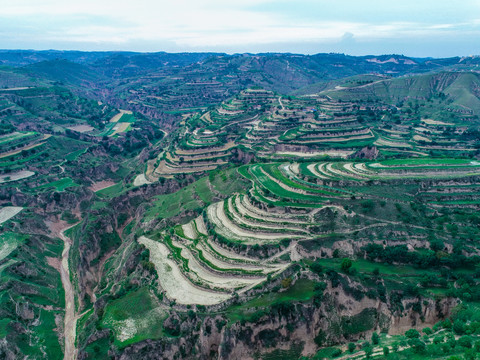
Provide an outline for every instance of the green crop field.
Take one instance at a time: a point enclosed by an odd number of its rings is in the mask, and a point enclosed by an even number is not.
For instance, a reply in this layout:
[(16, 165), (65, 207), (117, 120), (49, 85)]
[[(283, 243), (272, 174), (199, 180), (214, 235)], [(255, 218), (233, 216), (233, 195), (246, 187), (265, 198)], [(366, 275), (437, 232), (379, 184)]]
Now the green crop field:
[(51, 188), (51, 187), (55, 188), (55, 191), (60, 191), (58, 192), (64, 191), (68, 188), (79, 186), (79, 185), (74, 182), (71, 178), (64, 178), (59, 180), (49, 183), (45, 185), (41, 186), (41, 188)]

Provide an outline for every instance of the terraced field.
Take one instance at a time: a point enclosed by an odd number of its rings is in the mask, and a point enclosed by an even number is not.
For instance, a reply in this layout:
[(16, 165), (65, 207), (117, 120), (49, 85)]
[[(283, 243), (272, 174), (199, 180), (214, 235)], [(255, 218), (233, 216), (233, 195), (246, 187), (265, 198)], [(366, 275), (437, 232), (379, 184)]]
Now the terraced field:
[[(353, 101), (346, 101), (321, 94), (298, 97), (286, 97), (261, 89), (247, 89), (212, 109), (186, 116), (182, 127), (172, 136), (176, 139), (156, 159), (150, 160), (145, 176), (147, 181), (153, 182), (162, 177), (170, 178), (180, 174), (201, 174), (222, 167), (235, 160), (239, 153), (253, 153), (256, 158), (270, 161), (304, 158), (350, 158), (363, 149), (373, 149), (374, 157), (408, 156), (423, 157), (430, 155), (465, 156), (476, 152), (475, 137), (467, 131), (467, 123), (462, 130), (452, 131), (452, 123), (425, 118), (414, 118), (407, 113), (400, 112), (397, 107), (382, 103), (361, 106)], [(351, 179), (360, 176), (347, 170)], [(333, 168), (338, 173), (344, 170)]]
[[(480, 189), (476, 181), (480, 175), (480, 163), (468, 160), (451, 158), (435, 159), (409, 159), (361, 162), (344, 162), (276, 163), (249, 165), (238, 168), (238, 173), (252, 182), (250, 189), (244, 193), (236, 193), (226, 199), (209, 205), (202, 215), (187, 223), (155, 235), (155, 238), (141, 237), (138, 241), (150, 250), (150, 257), (159, 275), (159, 283), (169, 298), (183, 304), (214, 305), (229, 299), (236, 293), (242, 293), (264, 282), (267, 276), (275, 276), (303, 257), (298, 247), (304, 242), (320, 243), (333, 236), (347, 238), (361, 234), (382, 234), (384, 230), (398, 225), (405, 231), (412, 233), (412, 238), (425, 236), (423, 227), (413, 224), (401, 224), (379, 215), (370, 217), (365, 214), (369, 200), (380, 201), (389, 197), (387, 189), (399, 180), (423, 184), (415, 195), (420, 201), (430, 207), (463, 205), (480, 206)], [(246, 252), (244, 247), (273, 246), (279, 250), (263, 259)], [(401, 205), (410, 201), (405, 193), (403, 198), (392, 197), (388, 200)], [(377, 195), (368, 186), (373, 180), (382, 190)]]
[(239, 254), (234, 251), (215, 242), (208, 234), (203, 218), (201, 216), (184, 225), (176, 227), (173, 234), (162, 234), (158, 242), (145, 237), (140, 237), (139, 242), (144, 245), (150, 250), (151, 260), (155, 265), (159, 277), (159, 281), (167, 296), (182, 304), (194, 304), (213, 305), (224, 301), (232, 297), (234, 293), (242, 293), (263, 282), (268, 274), (276, 274), (284, 270), (289, 264), (279, 262), (274, 259), (266, 259), (260, 262), (256, 259)]
[(177, 133), (178, 141), (170, 145), (167, 151), (161, 153), (155, 160), (151, 160), (146, 175), (147, 180), (154, 181), (161, 177), (171, 177), (176, 174), (201, 173), (226, 165), (233, 157), (235, 148), (256, 152), (259, 157), (274, 158), (286, 158), (306, 153), (314, 157), (330, 156), (337, 157), (345, 157), (354, 153), (354, 149), (371, 144), (375, 141), (376, 135), (367, 127), (361, 124), (355, 116), (346, 112), (354, 108), (355, 104), (345, 103), (330, 103), (322, 98), (284, 98), (269, 91), (258, 89), (248, 89), (211, 110), (195, 114), (186, 118), (184, 125)]

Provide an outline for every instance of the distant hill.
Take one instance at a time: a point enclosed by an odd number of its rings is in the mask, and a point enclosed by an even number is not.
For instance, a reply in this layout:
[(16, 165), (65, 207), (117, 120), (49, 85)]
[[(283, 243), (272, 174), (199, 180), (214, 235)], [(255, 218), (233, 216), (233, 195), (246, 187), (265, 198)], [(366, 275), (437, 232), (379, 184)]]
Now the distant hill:
[(25, 79), (34, 78), (38, 81), (58, 83), (66, 87), (70, 87), (83, 96), (99, 97), (117, 107), (130, 107), (134, 110), (150, 116), (160, 117), (159, 108), (165, 111), (210, 106), (252, 86), (257, 86), (282, 94), (305, 95), (328, 91), (331, 97), (340, 97), (349, 100), (376, 100), (393, 104), (409, 99), (428, 99), (434, 96), (448, 96), (444, 109), (476, 115), (480, 109), (477, 91), (478, 77), (475, 72), (480, 62), (478, 57), (436, 59), (430, 58), (412, 58), (401, 55), (355, 56), (334, 53), (310, 55), (283, 53), (246, 54), (192, 53), (165, 53), (50, 51), (5, 51), (0, 51), (0, 62), (17, 68), (11, 71), (9, 83), (29, 84)]
[(128, 53), (123, 52), (119, 53), (109, 53), (107, 56), (99, 58), (90, 64), (100, 72), (108, 76), (116, 77), (127, 76), (132, 76), (146, 73), (150, 71), (164, 68), (183, 67), (203, 60), (212, 56), (217, 56), (220, 54), (208, 53), (167, 53), (163, 52), (155, 53)]
[(77, 86), (83, 86), (87, 87), (102, 81), (107, 80), (105, 76), (89, 66), (72, 62), (64, 59), (54, 60), (44, 61), (26, 66), (20, 69), (19, 72), (34, 78), (42, 78), (61, 83)]
[(446, 97), (445, 106), (447, 110), (476, 114), (480, 114), (480, 74), (473, 72), (441, 72), (437, 73), (381, 80), (368, 84), (355, 87), (343, 88), (342, 87), (325, 92), (332, 98), (345, 100), (368, 101), (377, 100), (388, 103), (395, 104), (412, 99), (415, 100), (428, 100), (434, 97)]

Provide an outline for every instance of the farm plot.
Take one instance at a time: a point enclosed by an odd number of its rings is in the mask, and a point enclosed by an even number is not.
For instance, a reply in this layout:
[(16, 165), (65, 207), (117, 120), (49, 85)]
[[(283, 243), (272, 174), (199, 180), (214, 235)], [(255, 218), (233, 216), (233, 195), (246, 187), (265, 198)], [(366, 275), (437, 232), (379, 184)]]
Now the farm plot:
[(186, 224), (175, 227), (175, 231), (172, 237), (164, 233), (160, 242), (141, 236), (138, 241), (150, 249), (150, 260), (154, 263), (159, 276), (160, 286), (165, 290), (167, 297), (174, 299), (183, 304), (196, 304), (211, 305), (220, 303), (230, 298), (236, 293), (242, 293), (265, 281), (268, 274), (276, 274), (285, 270), (290, 264), (271, 259), (260, 260), (239, 254), (232, 249), (220, 246), (208, 234), (202, 215)]
[(3, 183), (15, 181), (27, 178), (32, 176), (36, 174), (35, 173), (31, 171), (23, 170), (25, 171), (20, 171), (13, 173), (6, 174), (0, 175), (0, 183)]
[(73, 187), (75, 187), (80, 186), (74, 182), (70, 177), (67, 177), (38, 187), (40, 189), (42, 189), (54, 187), (56, 191), (61, 192), (68, 188)]
[(125, 122), (117, 122), (115, 126), (112, 129), (112, 133), (108, 135), (108, 136), (112, 137), (118, 134), (125, 132), (131, 127), (131, 123)]
[[(334, 162), (291, 164), (292, 163), (255, 165), (239, 168), (239, 173), (252, 181), (253, 185), (249, 195), (245, 195), (232, 198), (233, 209), (228, 208), (231, 214), (222, 214), (218, 206), (209, 210), (209, 215), (221, 233), (236, 237), (230, 232), (238, 227), (251, 229), (256, 227), (260, 230), (271, 224), (282, 222), (287, 225), (289, 221), (284, 219), (276, 208), (284, 209), (283, 213), (287, 213), (292, 217), (293, 209), (308, 208), (320, 208), (328, 203), (333, 204), (356, 194), (356, 185), (371, 180), (389, 181), (399, 179), (423, 179), (442, 180), (467, 178), (474, 176), (480, 176), (480, 163), (466, 159), (443, 158), (437, 159), (414, 158), (410, 159), (387, 160), (380, 162)], [(450, 201), (470, 201), (474, 203), (478, 202), (477, 191), (472, 192), (465, 190), (462, 196), (458, 195)], [(354, 186), (347, 189), (336, 188), (334, 184), (339, 181), (346, 181)], [(449, 200), (448, 194), (443, 194), (441, 198), (445, 201)], [(322, 183), (327, 181), (334, 182), (327, 186)], [(224, 221), (224, 228), (216, 223)], [(262, 221), (262, 225), (254, 226), (258, 221)], [(296, 224), (302, 225), (298, 218)], [(303, 225), (308, 226), (308, 219)], [(243, 219), (239, 220), (241, 214)]]
[(289, 157), (287, 156), (296, 157), (303, 157), (301, 158), (309, 157), (307, 158), (314, 157), (333, 157), (346, 158), (354, 153), (353, 151), (341, 150), (327, 150), (323, 151), (302, 152), (294, 151), (280, 151), (273, 154), (278, 157)]
[(198, 173), (213, 170), (220, 166), (227, 164), (228, 160), (231, 155), (230, 149), (236, 145), (232, 142), (230, 142), (221, 147), (213, 147), (209, 146), (205, 147), (203, 144), (195, 150), (182, 148), (175, 149), (174, 151), (163, 154), (163, 158), (153, 172), (153, 177), (171, 177), (176, 174)]
[[(291, 262), (302, 258), (301, 243), (319, 242), (328, 236), (343, 236), (365, 232), (369, 234), (387, 234), (389, 226), (397, 226), (396, 222), (376, 217), (366, 216), (358, 211), (368, 209), (370, 199), (377, 196), (366, 183), (370, 180), (382, 181), (385, 186), (397, 178), (414, 179), (429, 179), (433, 184), (419, 192), (418, 196), (427, 200), (430, 207), (462, 204), (470, 206), (480, 206), (480, 187), (474, 185), (473, 176), (480, 176), (480, 163), (465, 159), (406, 159), (358, 162), (350, 161), (311, 163), (279, 163), (248, 165), (239, 168), (237, 172), (252, 182), (250, 190), (241, 194), (235, 192), (224, 200), (209, 205), (201, 215), (187, 223), (176, 225), (170, 235), (162, 232), (158, 241), (141, 236), (138, 241), (150, 249), (150, 258), (159, 274), (159, 284), (165, 291), (167, 297), (183, 304), (198, 304), (211, 305), (221, 303), (237, 293), (241, 293), (264, 282), (268, 274), (278, 274), (286, 269)], [(277, 245), (285, 246), (281, 251), (269, 258), (261, 260), (250, 256), (250, 252), (239, 250), (260, 245)], [(349, 185), (342, 188), (335, 186), (341, 181)]]
[(150, 251), (150, 259), (154, 264), (159, 277), (159, 281), (160, 285), (165, 292), (168, 298), (176, 300), (179, 304), (193, 304), (212, 305), (220, 303), (231, 297), (230, 294), (207, 290), (199, 287), (195, 285), (185, 277), (176, 262), (169, 258), (170, 251), (167, 246), (161, 243), (142, 236), (138, 239), (139, 243), (145, 245)]
[(11, 133), (0, 136), (0, 145), (3, 146), (7, 144), (16, 143), (17, 143), (24, 140), (28, 138), (36, 135), (38, 133), (32, 132), (14, 132), (12, 133)]
[(87, 133), (93, 131), (95, 128), (89, 125), (85, 125), (86, 124), (82, 125), (78, 125), (69, 127), (67, 127), (67, 129), (78, 132), (83, 133)]
[(9, 206), (5, 206), (7, 207), (0, 208), (0, 224), (1, 224), (7, 221), (15, 216), (21, 211), (24, 209), (21, 207)]
[[(119, 113), (112, 117), (109, 122), (112, 123), (116, 123), (120, 121), (121, 118), (123, 120), (124, 115), (126, 120), (127, 119), (129, 119), (131, 115), (133, 118), (132, 111), (119, 109)], [(124, 121), (127, 122), (129, 121)]]
[(8, 257), (10, 253), (11, 253), (25, 240), (26, 236), (10, 232), (5, 232), (7, 233), (0, 234), (0, 261), (1, 261)]
[(251, 245), (272, 242), (277, 242), (283, 239), (301, 238), (302, 236), (294, 233), (284, 232), (279, 233), (264, 231), (263, 232), (255, 228), (245, 228), (231, 220), (224, 212), (224, 202), (213, 204), (208, 207), (207, 212), (209, 220), (215, 227), (215, 231), (221, 235), (229, 239), (233, 239)]
[[(15, 147), (15, 149), (6, 151), (7, 152), (0, 153), (0, 158), (4, 158), (18, 154), (22, 152), (23, 151), (30, 150), (45, 144), (45, 140), (46, 140), (52, 136), (51, 134), (44, 134), (42, 138), (36, 139), (31, 143), (29, 142), (22, 142), (19, 148)], [(30, 139), (30, 137), (27, 138)]]
[(480, 175), (480, 164), (466, 160), (460, 159), (408, 159), (404, 160), (388, 160), (381, 162), (359, 163), (322, 163), (310, 164), (305, 167), (302, 167), (305, 175), (312, 175), (323, 180), (355, 180), (359, 181), (366, 180), (384, 180), (401, 178), (405, 179), (424, 178), (440, 178), (459, 177)]
[(140, 186), (148, 184), (149, 184), (153, 183), (147, 179), (145, 175), (146, 174), (141, 174), (135, 177), (133, 184), (135, 186)]

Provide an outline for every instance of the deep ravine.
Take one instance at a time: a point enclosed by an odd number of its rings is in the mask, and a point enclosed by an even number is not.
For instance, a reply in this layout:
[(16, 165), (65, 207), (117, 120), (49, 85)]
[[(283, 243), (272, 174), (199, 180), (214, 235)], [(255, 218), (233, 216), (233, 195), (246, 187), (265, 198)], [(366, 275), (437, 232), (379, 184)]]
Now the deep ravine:
[(63, 233), (71, 227), (63, 229), (60, 233), (60, 237), (64, 243), (64, 249), (62, 253), (62, 258), (60, 270), (61, 279), (65, 293), (65, 308), (64, 331), (65, 346), (64, 353), (64, 360), (75, 360), (77, 355), (77, 350), (75, 346), (76, 332), (76, 325), (77, 319), (75, 315), (75, 300), (73, 288), (70, 278), (69, 261), (69, 253), (71, 246), (71, 239), (65, 236)]

